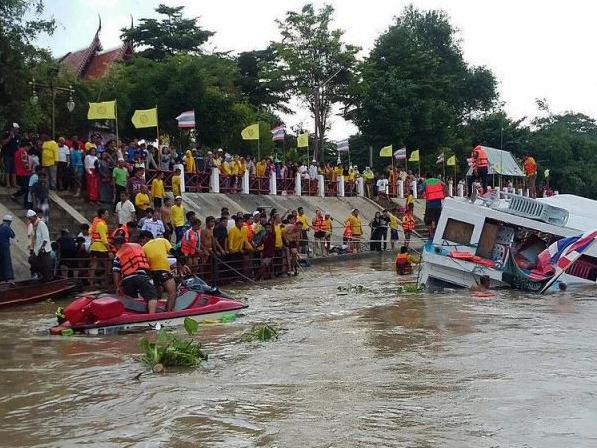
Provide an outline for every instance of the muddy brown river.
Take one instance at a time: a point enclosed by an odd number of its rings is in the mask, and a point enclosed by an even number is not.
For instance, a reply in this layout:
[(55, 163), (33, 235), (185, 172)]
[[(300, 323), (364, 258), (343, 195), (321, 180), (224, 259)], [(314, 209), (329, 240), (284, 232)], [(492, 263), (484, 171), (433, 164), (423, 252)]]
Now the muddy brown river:
[[(493, 299), (475, 299), (463, 291), (440, 294), (403, 295), (397, 292), (400, 281), (392, 271), (392, 258), (315, 266), (296, 278), (228, 290), (249, 300), (249, 309), (234, 323), (203, 325), (198, 335), (209, 353), (209, 360), (197, 370), (135, 376), (147, 370), (133, 358), (138, 352), (139, 335), (100, 337), (50, 337), (44, 332), (53, 322), (54, 304), (39, 304), (0, 313), (0, 447), (401, 447), (596, 447), (597, 441), (597, 304), (591, 290), (539, 298), (503, 291)], [(242, 336), (254, 323), (275, 322), (286, 330), (277, 342), (245, 343)], [(368, 287), (360, 293), (339, 294), (337, 287), (349, 284)]]

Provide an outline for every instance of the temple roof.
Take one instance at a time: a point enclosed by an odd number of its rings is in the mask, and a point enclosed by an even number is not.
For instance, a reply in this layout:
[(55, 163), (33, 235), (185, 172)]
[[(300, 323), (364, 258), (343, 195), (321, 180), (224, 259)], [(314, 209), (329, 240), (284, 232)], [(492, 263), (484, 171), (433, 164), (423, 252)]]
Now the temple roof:
[(76, 51), (70, 52), (58, 59), (59, 63), (68, 67), (77, 76), (86, 79), (93, 79), (100, 78), (106, 75), (111, 65), (115, 62), (123, 60), (129, 57), (133, 52), (133, 48), (131, 42), (125, 42), (119, 47), (102, 52), (102, 46), (99, 38), (99, 34), (101, 30), (101, 20), (100, 18), (98, 28), (92, 41), (88, 47)]

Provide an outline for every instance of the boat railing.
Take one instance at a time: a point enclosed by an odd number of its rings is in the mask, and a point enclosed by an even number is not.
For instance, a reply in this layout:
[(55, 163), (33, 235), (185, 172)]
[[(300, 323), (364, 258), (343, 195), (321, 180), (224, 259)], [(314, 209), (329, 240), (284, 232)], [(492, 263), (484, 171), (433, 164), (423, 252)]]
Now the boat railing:
[[(544, 222), (550, 224), (560, 226), (565, 226), (569, 217), (569, 213), (567, 210), (541, 202), (535, 199), (510, 193), (500, 193), (505, 196), (509, 208), (501, 210), (514, 215)], [(495, 208), (497, 201), (493, 201), (488, 205)]]

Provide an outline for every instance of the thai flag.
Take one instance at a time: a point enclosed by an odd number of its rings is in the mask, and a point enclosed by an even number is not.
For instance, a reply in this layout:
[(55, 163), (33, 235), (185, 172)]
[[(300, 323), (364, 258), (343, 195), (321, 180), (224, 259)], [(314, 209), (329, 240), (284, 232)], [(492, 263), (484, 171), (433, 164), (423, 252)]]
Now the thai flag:
[(281, 125), (271, 129), (272, 137), (272, 141), (283, 141), (285, 138), (285, 125)]
[(336, 142), (337, 148), (337, 152), (339, 153), (344, 152), (348, 152), (349, 150), (349, 141), (350, 140), (346, 139), (344, 140), (343, 140)]
[(443, 164), (444, 162), (444, 154), (443, 152), (438, 155), (436, 160), (436, 164)]
[(181, 113), (178, 117), (177, 115), (176, 119), (178, 122), (178, 127), (181, 128), (194, 128), (195, 126), (195, 114), (194, 110), (190, 110), (192, 111), (188, 111)]
[(402, 147), (404, 148), (397, 149), (393, 154), (396, 160), (402, 160), (406, 159), (406, 151), (407, 153), (406, 147)]
[(565, 270), (580, 257), (583, 253), (593, 242), (597, 237), (597, 230), (586, 232), (579, 236), (564, 238), (559, 240), (552, 244), (538, 255), (538, 261), (537, 266), (530, 275), (533, 279), (543, 279), (549, 277), (554, 274), (556, 268)]

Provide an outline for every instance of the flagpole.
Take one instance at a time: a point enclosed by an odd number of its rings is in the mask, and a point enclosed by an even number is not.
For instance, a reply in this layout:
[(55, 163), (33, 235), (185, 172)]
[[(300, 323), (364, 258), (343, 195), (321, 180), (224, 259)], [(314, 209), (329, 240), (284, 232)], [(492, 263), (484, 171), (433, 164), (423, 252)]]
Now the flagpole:
[(159, 127), (158, 110), (158, 106), (156, 103), (156, 134), (157, 138), (158, 154), (158, 160), (157, 164), (158, 168), (160, 167), (161, 159), (161, 147), (159, 139)]
[(393, 146), (391, 149), (391, 166), (392, 172), (391, 170), (392, 183), (390, 189), (390, 194), (394, 194), (394, 189), (397, 183), (397, 176), (394, 169), (394, 159)]
[(117, 105), (117, 101), (115, 101), (115, 127), (116, 141), (117, 148), (118, 150), (119, 135), (118, 126), (118, 122)]

